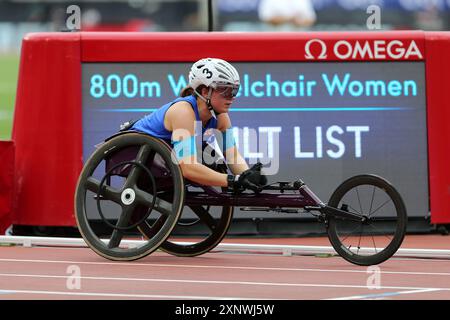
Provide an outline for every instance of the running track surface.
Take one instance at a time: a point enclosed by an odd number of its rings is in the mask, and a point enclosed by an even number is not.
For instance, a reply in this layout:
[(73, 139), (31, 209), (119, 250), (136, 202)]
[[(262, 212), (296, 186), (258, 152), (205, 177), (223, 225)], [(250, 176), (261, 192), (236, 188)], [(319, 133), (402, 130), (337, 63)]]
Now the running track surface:
[[(159, 251), (139, 260), (130, 262), (116, 262), (107, 260), (97, 255), (90, 248), (0, 246), (0, 300), (18, 300), (39, 299), (60, 300), (81, 299), (86, 300), (123, 299), (194, 299), (225, 299), (229, 300), (246, 299), (296, 299), (421, 299), (450, 299), (450, 259), (427, 259), (395, 257), (380, 265), (368, 268), (352, 265), (339, 257), (301, 256), (283, 256), (278, 254), (256, 253), (235, 253), (215, 251), (193, 258), (181, 258)], [(449, 237), (438, 235), (406, 236), (402, 248), (440, 249), (450, 249)], [(246, 239), (224, 239), (228, 243), (243, 243), (329, 246), (328, 238)]]

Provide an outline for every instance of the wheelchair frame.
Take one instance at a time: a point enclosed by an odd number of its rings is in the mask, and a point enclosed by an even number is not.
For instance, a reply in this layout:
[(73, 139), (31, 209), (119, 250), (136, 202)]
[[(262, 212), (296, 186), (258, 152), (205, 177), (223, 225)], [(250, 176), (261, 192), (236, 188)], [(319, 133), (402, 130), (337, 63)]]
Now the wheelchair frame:
[[(390, 258), (400, 246), (406, 232), (407, 215), (405, 206), (400, 195), (390, 183), (381, 177), (373, 175), (360, 175), (349, 178), (340, 185), (332, 195), (328, 204), (323, 203), (301, 179), (291, 182), (277, 182), (263, 187), (260, 193), (248, 193), (234, 194), (224, 191), (218, 191), (212, 187), (197, 185), (188, 181), (184, 181), (178, 163), (168, 163), (173, 160), (171, 148), (163, 141), (135, 131), (124, 131), (105, 140), (87, 161), (78, 182), (75, 206), (78, 226), (83, 237), (91, 248), (104, 257), (115, 260), (132, 260), (140, 258), (159, 248), (176, 255), (193, 256), (208, 252), (218, 244), (225, 235), (231, 222), (232, 208), (242, 206), (244, 211), (269, 211), (293, 213), (310, 212), (319, 212), (318, 219), (325, 223), (329, 239), (337, 253), (349, 262), (360, 265), (378, 264)], [(395, 225), (392, 238), (384, 248), (376, 248), (373, 254), (360, 254), (360, 243), (356, 254), (350, 246), (345, 246), (341, 237), (346, 228), (340, 226), (341, 221), (355, 224), (360, 227), (371, 226), (376, 219), (367, 214), (350, 208), (346, 203), (339, 204), (346, 194), (361, 185), (373, 187), (372, 203), (376, 188), (386, 193), (395, 211), (394, 219)], [(182, 246), (167, 241), (179, 219), (184, 206), (191, 207), (201, 220), (208, 220), (213, 224), (211, 237), (196, 244)], [(90, 227), (86, 212), (86, 199), (87, 189), (96, 194), (97, 208), (102, 219), (112, 230), (111, 238), (106, 246)], [(123, 231), (135, 227), (149, 241), (142, 249), (130, 250), (119, 248), (120, 241), (124, 235)], [(110, 200), (121, 206), (123, 210), (116, 224), (109, 223), (102, 213), (100, 204), (101, 200)], [(217, 224), (211, 222), (212, 216), (206, 216), (204, 207), (217, 206), (223, 208), (222, 215)], [(110, 178), (113, 174), (125, 178), (124, 187), (115, 191), (110, 185)], [(100, 181), (93, 178), (92, 174), (101, 161), (106, 161), (105, 169), (106, 173)], [(163, 214), (154, 224), (147, 223), (147, 217), (155, 210)], [(138, 186), (138, 179), (151, 181), (151, 185), (147, 185), (146, 189)], [(145, 207), (140, 213), (136, 213), (136, 202)], [(203, 189), (203, 191), (188, 191), (188, 185)], [(151, 179), (144, 179), (141, 174), (148, 175)], [(166, 190), (158, 193), (158, 188)], [(362, 231), (359, 239), (361, 243)]]

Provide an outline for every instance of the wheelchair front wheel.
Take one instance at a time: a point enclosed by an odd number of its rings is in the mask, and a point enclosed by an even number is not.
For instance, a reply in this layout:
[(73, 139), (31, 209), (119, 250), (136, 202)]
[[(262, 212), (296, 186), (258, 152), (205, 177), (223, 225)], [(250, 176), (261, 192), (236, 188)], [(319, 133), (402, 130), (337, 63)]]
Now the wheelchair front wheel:
[(379, 176), (371, 175), (359, 175), (344, 181), (334, 192), (330, 198), (328, 205), (332, 207), (360, 215), (366, 218), (363, 222), (359, 222), (339, 217), (328, 217), (328, 237), (333, 247), (340, 256), (351, 263), (365, 266), (379, 264), (390, 258), (400, 247), (406, 233), (407, 219), (406, 207), (399, 193), (389, 182)]

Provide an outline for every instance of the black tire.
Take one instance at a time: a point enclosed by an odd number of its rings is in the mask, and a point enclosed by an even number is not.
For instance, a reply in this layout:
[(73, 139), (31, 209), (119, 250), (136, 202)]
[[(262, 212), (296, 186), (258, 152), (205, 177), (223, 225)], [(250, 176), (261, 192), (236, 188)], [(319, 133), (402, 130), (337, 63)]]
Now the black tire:
[[(209, 207), (201, 207), (189, 207), (194, 212), (202, 211), (203, 212), (199, 222), (204, 223), (207, 227), (209, 232), (206, 237), (197, 242), (191, 242), (187, 244), (176, 243), (174, 239), (167, 240), (160, 246), (161, 250), (173, 255), (178, 256), (191, 257), (200, 255), (208, 252), (215, 248), (223, 239), (226, 235), (232, 220), (233, 212), (233, 207), (226, 206), (222, 208), (221, 214), (219, 219), (214, 219), (210, 212)], [(206, 220), (203, 215), (209, 215)]]
[(365, 266), (379, 264), (392, 257), (401, 245), (406, 232), (407, 220), (407, 214), (405, 205), (399, 193), (389, 182), (379, 176), (371, 175), (357, 175), (343, 182), (334, 192), (330, 198), (328, 206), (363, 215), (369, 218), (366, 222), (358, 222), (342, 218), (328, 217), (328, 237), (333, 247), (340, 256), (353, 264)]
[[(171, 157), (171, 149), (167, 144), (160, 140), (144, 134), (136, 133), (125, 133), (103, 143), (90, 157), (86, 162), (78, 180), (75, 197), (75, 212), (78, 229), (89, 247), (102, 257), (113, 260), (135, 260), (143, 257), (155, 251), (166, 239), (176, 224), (182, 211), (184, 200), (184, 182), (181, 170), (174, 157)], [(139, 234), (137, 228), (132, 225), (145, 225), (152, 229), (152, 237), (147, 237), (146, 241), (140, 241), (124, 247), (121, 243), (124, 237)], [(115, 225), (97, 211), (92, 210), (93, 195), (97, 197), (97, 209), (100, 208), (98, 197), (111, 209), (117, 209), (117, 221)], [(150, 193), (139, 185), (142, 180), (153, 180), (152, 186), (157, 186), (156, 191)], [(108, 170), (108, 165), (113, 168), (107, 173), (117, 180), (118, 187), (109, 183), (102, 184), (106, 177), (104, 173)], [(171, 189), (172, 195), (170, 199), (160, 199), (157, 193), (161, 188)], [(130, 204), (124, 201), (124, 192), (131, 189), (135, 196)], [(101, 232), (94, 228), (94, 223), (106, 223)], [(115, 161), (115, 165), (108, 164)], [(159, 215), (158, 219), (152, 215)], [(154, 166), (157, 161), (159, 166)]]
[[(193, 223), (183, 223), (183, 212), (172, 233), (183, 232), (187, 232), (189, 228), (199, 227), (200, 223), (206, 235), (194, 242), (191, 241), (185, 244), (176, 243), (176, 239), (168, 239), (160, 247), (163, 251), (176, 256), (191, 257), (200, 255), (209, 252), (219, 244), (226, 235), (232, 221), (234, 207), (230, 206), (223, 206), (219, 217), (214, 217), (212, 212), (214, 209), (219, 210), (219, 208), (211, 208), (207, 206), (190, 206), (189, 209), (198, 216), (197, 221)], [(218, 172), (225, 173), (226, 171), (226, 167), (213, 168)], [(145, 235), (145, 230), (141, 232)], [(184, 211), (187, 211), (185, 207)]]

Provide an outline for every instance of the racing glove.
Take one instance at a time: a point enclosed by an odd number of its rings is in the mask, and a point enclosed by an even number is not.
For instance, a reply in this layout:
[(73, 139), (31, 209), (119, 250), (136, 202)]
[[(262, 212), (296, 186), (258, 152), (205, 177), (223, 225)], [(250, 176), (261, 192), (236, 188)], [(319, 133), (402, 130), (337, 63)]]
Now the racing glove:
[(259, 193), (262, 189), (262, 188), (267, 182), (266, 176), (261, 173), (262, 164), (258, 162), (258, 163), (253, 166), (239, 175), (228, 175), (228, 186), (229, 190), (236, 194), (240, 193), (247, 189), (254, 191), (255, 193)]
[(246, 170), (251, 172), (252, 173), (248, 175), (247, 179), (252, 183), (259, 186), (263, 186), (267, 184), (267, 177), (261, 173), (262, 163), (258, 162), (256, 164), (252, 166), (249, 170)]

